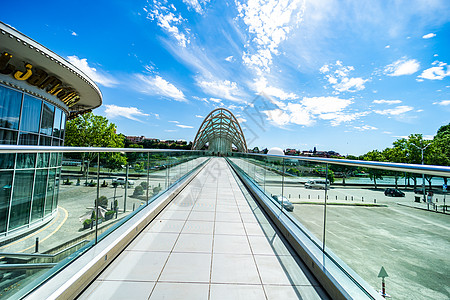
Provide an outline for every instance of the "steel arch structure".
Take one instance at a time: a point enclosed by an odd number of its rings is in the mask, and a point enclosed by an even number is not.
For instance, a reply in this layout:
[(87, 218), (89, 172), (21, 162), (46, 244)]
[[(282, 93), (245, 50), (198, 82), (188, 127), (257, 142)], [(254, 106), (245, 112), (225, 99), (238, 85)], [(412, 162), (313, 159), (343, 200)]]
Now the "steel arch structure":
[(218, 108), (209, 113), (208, 115), (202, 123), (198, 131), (194, 140), (192, 150), (200, 150), (208, 143), (208, 150), (214, 152), (223, 153), (221, 154), (231, 153), (232, 149), (232, 145), (235, 145), (238, 151), (246, 153), (247, 151), (247, 145), (241, 128), (236, 118), (230, 110), (223, 108)]

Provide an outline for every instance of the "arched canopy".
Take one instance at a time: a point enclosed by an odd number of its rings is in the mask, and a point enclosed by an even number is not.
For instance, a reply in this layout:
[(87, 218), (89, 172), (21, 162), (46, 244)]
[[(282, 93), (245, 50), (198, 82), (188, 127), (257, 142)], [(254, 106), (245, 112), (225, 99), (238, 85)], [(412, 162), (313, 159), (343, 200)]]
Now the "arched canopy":
[(247, 145), (241, 128), (236, 118), (232, 113), (232, 112), (224, 108), (219, 108), (212, 111), (205, 119), (201, 125), (194, 140), (193, 146), (192, 150), (200, 150), (208, 143), (208, 150), (221, 153), (231, 153), (233, 144), (240, 152), (247, 152)]

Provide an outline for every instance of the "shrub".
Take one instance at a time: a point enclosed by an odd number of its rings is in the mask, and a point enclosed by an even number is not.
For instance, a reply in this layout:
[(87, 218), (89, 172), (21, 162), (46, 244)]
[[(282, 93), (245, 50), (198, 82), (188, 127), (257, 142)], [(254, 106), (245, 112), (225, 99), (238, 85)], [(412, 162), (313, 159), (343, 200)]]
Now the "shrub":
[(162, 190), (160, 186), (156, 187), (153, 188), (153, 193), (156, 194), (157, 194)]
[(90, 227), (93, 221), (91, 220), (93, 219), (86, 219), (83, 223), (83, 228), (86, 229)]
[(142, 195), (144, 194), (144, 190), (143, 190), (142, 186), (136, 186), (136, 188), (134, 190), (133, 196), (137, 196)]
[(144, 190), (148, 189), (147, 188), (147, 183), (148, 182), (144, 181), (140, 183), (140, 185), (143, 189)]
[[(108, 200), (106, 196), (102, 196), (98, 198), (98, 205), (104, 208), (107, 208), (108, 202)], [(95, 206), (95, 203), (94, 204)]]
[(109, 210), (111, 211), (107, 211), (105, 214), (105, 220), (109, 220), (113, 218), (115, 211), (113, 210)]

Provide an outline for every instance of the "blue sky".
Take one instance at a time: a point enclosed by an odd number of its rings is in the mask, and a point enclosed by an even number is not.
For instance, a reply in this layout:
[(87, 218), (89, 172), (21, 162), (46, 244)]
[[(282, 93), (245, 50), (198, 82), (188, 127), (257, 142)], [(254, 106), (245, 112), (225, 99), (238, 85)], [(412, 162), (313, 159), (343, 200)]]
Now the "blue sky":
[(239, 119), (249, 146), (328, 150), (334, 150), (344, 154), (361, 154), (373, 149), (383, 149), (390, 146), (394, 140), (417, 132), (431, 138), (439, 127), (450, 122), (450, 2), (445, 0), (373, 1), (366, 0), (228, 1), (191, 0), (175, 1), (110, 1), (46, 1), (45, 5), (35, 1), (12, 1), (0, 11), (0, 19), (70, 61), (97, 82), (103, 94), (103, 105), (93, 112), (107, 117), (116, 124), (120, 133), (156, 138), (193, 140), (204, 117), (213, 109), (219, 107), (229, 108)]

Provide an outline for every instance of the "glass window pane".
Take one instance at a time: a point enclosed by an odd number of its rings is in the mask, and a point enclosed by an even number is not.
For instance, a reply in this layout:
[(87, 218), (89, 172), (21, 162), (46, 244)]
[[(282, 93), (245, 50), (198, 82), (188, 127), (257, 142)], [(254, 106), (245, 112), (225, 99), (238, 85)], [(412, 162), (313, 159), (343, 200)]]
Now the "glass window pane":
[(12, 183), (13, 173), (12, 171), (4, 171), (0, 172), (0, 232), (5, 232), (6, 230), (7, 221), (11, 190)]
[(38, 143), (38, 135), (29, 133), (21, 133), (19, 139), (19, 145), (37, 145)]
[(52, 138), (51, 137), (41, 136), (40, 135), (40, 139), (39, 144), (42, 146), (51, 146), (52, 142)]
[(36, 161), (36, 153), (18, 153), (17, 156), (16, 169), (25, 169), (34, 168), (34, 165)]
[(52, 145), (55, 146), (59, 146), (60, 145), (59, 140), (60, 139), (53, 138)]
[(53, 207), (56, 208), (58, 203), (59, 188), (60, 184), (61, 168), (57, 168), (56, 170), (57, 170), (55, 182), (54, 194), (53, 201)]
[(48, 170), (46, 169), (44, 170), (37, 170), (36, 173), (34, 191), (32, 209), (32, 221), (39, 219), (43, 217), (44, 210), (45, 196), (46, 191), (47, 183)]
[(55, 109), (54, 121), (53, 128), (53, 136), (58, 138), (60, 137), (61, 125), (61, 120), (62, 112), (60, 109), (56, 108)]
[(13, 169), (14, 167), (15, 158), (15, 154), (7, 153), (3, 153), (5, 154), (0, 154), (0, 169)]
[(14, 129), (18, 129), (20, 112), (21, 103), (22, 97), (22, 93), (7, 88), (0, 85), (0, 127)]
[(38, 168), (43, 168), (48, 167), (49, 163), (50, 153), (38, 153), (37, 169)]
[(35, 132), (39, 132), (39, 126), (41, 109), (42, 101), (33, 97), (24, 94), (24, 99), (21, 118), (20, 130), (23, 131)]
[(60, 138), (63, 139), (64, 139), (65, 128), (66, 122), (66, 114), (64, 113), (62, 114), (61, 127)]
[[(17, 133), (16, 131), (0, 129), (0, 144), (7, 144), (12, 145), (17, 144)], [(0, 109), (0, 114), (1, 112), (1, 107)]]
[(13, 195), (11, 205), (11, 211), (10, 216), (9, 229), (17, 228), (28, 223), (31, 203), (32, 190), (34, 175), (34, 171), (30, 170), (31, 171), (16, 171), (14, 182)]
[(59, 153), (51, 153), (50, 162), (50, 167), (55, 167), (57, 166), (58, 158)]
[(52, 135), (53, 128), (53, 124), (54, 106), (51, 105), (44, 102), (43, 105), (42, 116), (41, 129), (40, 133), (48, 135)]
[(45, 207), (45, 215), (49, 215), (52, 212), (53, 196), (55, 184), (55, 169), (49, 169), (49, 173), (47, 185), (47, 191)]

